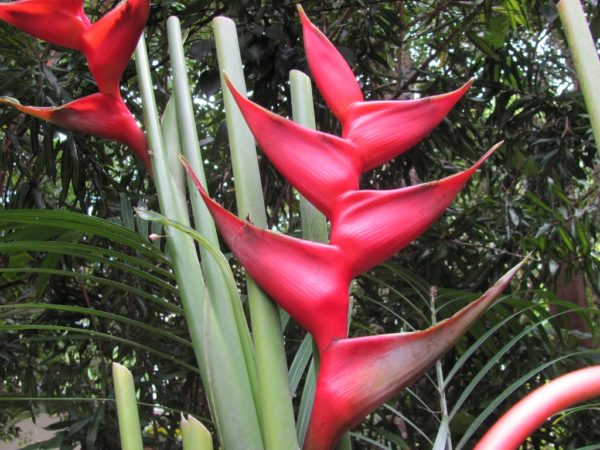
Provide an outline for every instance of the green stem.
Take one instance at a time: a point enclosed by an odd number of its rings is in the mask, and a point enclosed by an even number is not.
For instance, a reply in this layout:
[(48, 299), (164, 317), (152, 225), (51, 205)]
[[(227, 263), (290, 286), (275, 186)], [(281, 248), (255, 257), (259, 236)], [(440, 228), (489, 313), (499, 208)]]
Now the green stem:
[(213, 450), (212, 436), (206, 427), (198, 420), (191, 416), (186, 419), (182, 415), (181, 422), (181, 426), (183, 446), (183, 450)]
[[(440, 399), (441, 419), (440, 423), (448, 422), (448, 411), (447, 402), (445, 394), (445, 383), (441, 361), (439, 359), (435, 364), (437, 380), (437, 386)], [(437, 325), (437, 311), (436, 307), (437, 289), (433, 287), (431, 288), (430, 299), (432, 326)], [(448, 427), (445, 439), (446, 445), (443, 447), (447, 450), (453, 450), (450, 430)]]
[[(292, 105), (293, 120), (300, 124), (312, 129), (316, 129), (311, 83), (310, 78), (300, 71), (292, 70), (290, 73), (290, 85)], [(300, 207), (302, 234), (303, 239), (311, 240), (317, 242), (328, 243), (328, 229), (326, 217), (321, 213), (308, 201), (304, 197), (300, 195)]]
[(122, 450), (143, 450), (143, 445), (135, 389), (133, 378), (131, 373), (128, 369), (121, 365), (113, 362), (112, 367), (112, 374), (114, 383), (121, 443)]
[(597, 51), (584, 14), (582, 6), (579, 0), (560, 0), (557, 6), (571, 53), (588, 112), (597, 148), (600, 149), (600, 62)]
[[(208, 192), (201, 152), (196, 129), (193, 107), (185, 61), (185, 56), (179, 19), (175, 17), (170, 17), (167, 22), (167, 28), (170, 58), (172, 68), (174, 96), (176, 107), (176, 124), (184, 155), (188, 163), (205, 188)], [(231, 298), (227, 291), (227, 284), (220, 269), (208, 250), (201, 246), (200, 250), (202, 266), (205, 275), (210, 297), (216, 299), (223, 299), (228, 298), (229, 302), (218, 302), (215, 306), (222, 323), (231, 323), (235, 322), (243, 352), (248, 374), (250, 379), (255, 403), (259, 402), (258, 391), (258, 379), (255, 355), (246, 319), (241, 305), (237, 298)], [(196, 228), (215, 247), (219, 248), (219, 240), (214, 222), (206, 206), (193, 182), (188, 179), (188, 187)], [(176, 156), (176, 162), (183, 171), (182, 166)]]
[[(265, 445), (267, 449), (274, 450), (297, 449), (295, 425), (280, 318), (277, 306), (266, 296), (253, 280), (247, 277), (247, 286), (258, 372), (260, 399), (259, 411)], [(251, 133), (222, 77), (223, 93), (238, 209), (238, 215), (243, 218), (249, 217), (254, 224), (260, 227), (266, 227), (267, 223), (255, 144)], [(226, 72), (239, 91), (245, 95), (246, 90), (235, 24), (229, 18), (217, 17), (213, 22), (219, 67)]]
[[(167, 230), (169, 250), (177, 280), (181, 299), (190, 335), (215, 423), (223, 447), (228, 449), (264, 449), (250, 383), (246, 370), (238, 334), (232, 333), (236, 324), (219, 322), (216, 310), (207, 293), (194, 242), (190, 236), (169, 226)], [(148, 139), (151, 150), (155, 181), (162, 212), (168, 217), (184, 224), (189, 224), (185, 194), (172, 183), (173, 174), (169, 170), (174, 166), (168, 162), (158, 118), (149, 63), (143, 36), (136, 49), (135, 56)]]

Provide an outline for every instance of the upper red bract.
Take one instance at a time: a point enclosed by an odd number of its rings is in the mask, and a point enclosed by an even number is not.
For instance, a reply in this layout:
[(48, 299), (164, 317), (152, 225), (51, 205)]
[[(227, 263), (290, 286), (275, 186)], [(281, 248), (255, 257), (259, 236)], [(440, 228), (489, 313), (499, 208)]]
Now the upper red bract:
[(0, 3), (0, 19), (40, 39), (56, 45), (76, 50), (81, 50), (81, 38), (84, 32), (91, 26), (90, 22), (83, 9), (83, 0), (22, 0), (8, 3)]
[(23, 106), (7, 100), (2, 101), (13, 106), (23, 112), (72, 130), (118, 141), (129, 146), (151, 174), (152, 170), (146, 137), (121, 98), (119, 84), (124, 70), (129, 61), (145, 25), (149, 10), (149, 0), (125, 0), (93, 24), (83, 12), (83, 0), (23, 0), (0, 4), (0, 19), (53, 44), (81, 51), (85, 55), (100, 92), (56, 108)]

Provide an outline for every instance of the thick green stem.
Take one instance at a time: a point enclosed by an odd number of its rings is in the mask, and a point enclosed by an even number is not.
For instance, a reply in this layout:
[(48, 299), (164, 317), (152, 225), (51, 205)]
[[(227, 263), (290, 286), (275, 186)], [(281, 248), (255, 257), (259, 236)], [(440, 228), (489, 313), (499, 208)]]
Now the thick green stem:
[[(261, 425), (266, 448), (272, 450), (297, 449), (295, 424), (288, 378), (288, 373), (279, 312), (276, 306), (248, 276), (247, 287), (259, 380)], [(267, 223), (255, 144), (252, 135), (222, 78), (223, 93), (238, 208), (238, 215), (243, 218), (248, 218), (257, 226), (266, 227)], [(218, 59), (221, 70), (226, 72), (239, 91), (245, 94), (245, 84), (235, 25), (230, 19), (221, 17), (214, 19), (213, 23)]]
[[(290, 85), (292, 105), (293, 120), (300, 124), (310, 128), (315, 129), (316, 127), (313, 104), (312, 91), (310, 78), (300, 71), (292, 70), (290, 73)], [(321, 213), (309, 202), (304, 197), (300, 195), (300, 207), (302, 234), (302, 238), (317, 242), (328, 243), (328, 229), (326, 217)]]
[[(167, 22), (170, 59), (172, 68), (174, 97), (176, 108), (176, 124), (183, 152), (190, 166), (208, 192), (201, 151), (197, 135), (192, 101), (186, 67), (180, 23), (177, 17), (170, 17)], [(202, 246), (200, 250), (202, 264), (210, 297), (214, 299), (229, 299), (229, 303), (225, 301), (216, 302), (215, 306), (222, 323), (230, 323), (234, 317), (242, 347), (249, 377), (251, 382), (255, 403), (259, 402), (258, 393), (258, 379), (255, 355), (247, 323), (239, 300), (228, 295), (227, 284), (220, 269), (211, 254)], [(196, 229), (211, 243), (218, 248), (219, 240), (214, 222), (204, 202), (201, 198), (193, 182), (188, 179), (188, 186)], [(183, 169), (176, 156), (176, 163)]]
[(181, 422), (181, 426), (183, 446), (183, 450), (213, 450), (212, 436), (208, 430), (200, 421), (191, 416), (186, 419), (182, 415)]
[(579, 0), (560, 0), (557, 6), (571, 53), (588, 112), (597, 148), (600, 148), (600, 62), (597, 51), (584, 14), (582, 6)]
[(123, 366), (117, 363), (113, 363), (112, 368), (112, 373), (115, 389), (121, 446), (122, 450), (143, 450), (143, 445), (139, 417), (138, 413), (134, 382), (131, 372)]
[[(209, 298), (192, 237), (172, 227), (167, 228), (169, 250), (177, 280), (181, 299), (190, 335), (213, 416), (223, 447), (228, 449), (263, 449), (256, 409), (239, 339), (234, 322), (220, 323), (215, 307)], [(151, 150), (155, 181), (162, 212), (168, 217), (184, 224), (189, 223), (185, 194), (173, 184), (170, 170), (175, 166), (168, 162), (154, 97), (150, 68), (143, 36), (137, 48), (135, 56), (148, 139)]]

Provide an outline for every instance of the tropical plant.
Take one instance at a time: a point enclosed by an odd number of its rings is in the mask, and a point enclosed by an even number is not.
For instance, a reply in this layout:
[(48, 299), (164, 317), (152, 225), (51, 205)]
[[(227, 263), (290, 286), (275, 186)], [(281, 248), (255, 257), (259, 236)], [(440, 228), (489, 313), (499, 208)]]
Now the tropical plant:
[[(143, 43), (138, 48), (136, 58), (154, 176), (163, 217), (140, 209), (140, 216), (166, 227), (149, 235), (155, 240), (166, 234), (169, 258), (162, 263), (173, 267), (183, 308), (172, 308), (170, 313), (151, 313), (162, 324), (172, 326), (176, 316), (185, 313), (191, 339), (180, 344), (193, 348), (218, 436), (224, 448), (296, 448), (294, 409), (298, 408), (298, 438), (308, 448), (328, 448), (364, 415), (370, 416), (354, 439), (360, 442), (406, 444), (400, 425), (409, 419), (388, 403), (384, 414), (372, 410), (433, 363), (463, 332), (468, 322), (481, 314), (495, 299), (514, 272), (480, 299), (445, 321), (435, 324), (458, 310), (465, 293), (422, 292), (423, 282), (393, 264), (380, 268), (374, 267), (421, 234), (438, 216), (482, 162), (443, 181), (381, 192), (381, 174), (377, 174), (368, 190), (359, 189), (359, 176), (413, 145), (438, 123), (467, 88), (430, 99), (399, 102), (364, 102), (355, 79), (339, 52), (302, 16), (309, 63), (320, 91), (342, 124), (342, 139), (297, 126), (247, 101), (233, 24), (225, 19), (215, 19), (216, 45), (219, 61), (231, 79), (224, 95), (240, 216), (253, 221), (252, 226), (228, 214), (204, 196), (230, 248), (260, 285), (317, 339), (315, 359), (307, 373), (302, 401), (294, 407), (291, 398), (310, 359), (310, 339), (284, 349), (279, 313), (249, 279), (247, 306), (242, 306), (234, 277), (218, 247), (218, 239), (203, 202), (191, 188), (190, 200), (199, 234), (189, 227), (183, 177), (177, 159), (180, 142), (201, 193), (206, 186), (186, 74), (182, 38), (176, 18), (168, 21), (174, 96), (166, 107), (162, 127), (158, 124), (152, 73)], [(441, 362), (435, 366), (442, 414), (430, 413), (441, 425), (425, 432), (416, 425), (415, 430), (438, 449), (458, 435), (450, 427), (478, 382), (509, 351), (531, 334), (545, 349), (569, 348), (567, 328), (546, 325), (574, 308), (553, 299), (543, 290), (536, 293), (534, 305), (515, 304), (494, 314), (502, 319), (489, 332), (481, 328), (448, 377)], [(119, 233), (105, 236), (90, 227), (72, 235), (67, 217), (25, 212), (20, 221), (8, 218), (4, 234), (14, 263), (5, 273), (38, 273), (38, 286), (47, 287), (49, 276), (68, 275), (53, 268), (65, 261), (46, 255), (40, 268), (28, 258), (44, 241), (47, 255), (63, 254), (103, 271), (122, 255), (108, 252), (102, 259), (76, 241), (98, 235), (121, 243)], [(257, 229), (267, 225), (267, 211), (263, 207), (254, 144), (233, 101), (238, 104), (264, 152), (294, 185), (331, 219), (331, 243), (319, 245)], [(77, 40), (105, 49), (103, 24), (109, 24), (129, 39), (147, 11), (142, 2), (124, 2), (104, 19), (92, 23), (83, 15), (82, 2), (69, 2), (77, 23), (69, 41), (54, 43), (82, 51), (101, 92), (85, 105), (100, 108), (99, 97), (119, 103), (121, 120), (136, 136), (140, 134), (114, 82), (122, 73), (124, 55), (117, 51), (120, 71), (104, 76), (107, 65), (94, 63), (94, 52)], [(352, 336), (363, 335), (376, 315), (364, 313), (363, 300), (376, 299), (384, 308), (397, 308), (396, 298), (409, 299), (412, 290), (425, 303), (406, 314), (397, 314), (381, 321), (395, 333), (372, 337), (349, 337), (350, 279), (367, 271), (350, 290), (355, 301), (354, 323), (367, 322), (362, 329), (351, 331)], [(562, 213), (548, 229), (556, 229), (571, 252), (575, 250), (571, 235), (582, 243), (581, 268), (591, 277), (598, 268), (589, 256), (588, 231), (593, 231), (593, 204), (578, 215), (586, 219), (576, 225)], [(556, 358), (530, 367), (476, 418), (472, 419), (457, 446), (463, 447), (498, 403), (545, 369), (569, 358), (587, 358), (594, 352), (561, 349)], [(6, 100), (21, 111), (52, 119), (55, 123), (132, 144), (111, 126), (105, 132), (71, 106), (55, 109), (34, 109)], [(472, 357), (474, 351), (489, 346), (490, 360), (465, 380), (468, 388), (454, 400), (449, 382)], [(80, 439), (77, 432), (86, 428), (86, 445), (96, 446), (101, 415), (71, 423), (57, 439), (64, 443)], [(325, 220), (313, 211), (309, 220), (302, 199), (305, 238), (327, 237)], [(479, 286), (504, 264), (492, 264), (493, 270), (474, 278), (458, 259), (447, 264), (466, 282)], [(136, 259), (127, 255), (115, 268), (157, 284), (168, 272), (149, 279)], [(525, 329), (516, 324), (517, 335), (499, 349), (489, 343), (504, 326), (530, 319)], [(184, 370), (195, 372), (194, 366), (177, 356), (119, 339), (114, 340), (175, 361)], [(137, 220), (142, 241), (132, 248), (136, 255), (159, 255), (146, 239), (148, 225)], [(65, 305), (55, 309), (120, 322), (121, 318)], [(32, 236), (23, 242), (21, 223), (48, 227), (53, 232)], [(29, 0), (3, 5), (6, 9), (25, 7), (36, 13), (49, 2)], [(298, 110), (310, 110), (310, 94), (303, 93), (293, 106), (299, 120), (310, 123)], [(29, 311), (33, 304), (23, 304), (18, 289), (29, 280), (12, 285), (15, 300), (6, 306)], [(396, 133), (389, 117), (415, 122), (409, 133)], [(360, 370), (368, 380), (381, 379), (382, 384), (369, 391), (353, 379)], [(143, 299), (142, 305), (156, 298), (121, 282), (118, 288)], [(394, 367), (421, 346), (414, 365), (399, 373)], [(120, 207), (123, 222), (134, 228), (130, 207), (124, 196)], [(142, 443), (129, 432), (122, 434), (123, 448), (136, 448)], [(138, 139), (132, 146), (150, 171), (145, 150)], [(397, 333), (410, 328), (413, 312), (417, 328), (432, 327), (424, 333)], [(591, 312), (582, 306), (576, 310), (593, 331)], [(125, 393), (119, 402), (133, 399), (132, 384), (125, 375)], [(418, 222), (406, 225), (405, 216), (419, 206)], [(399, 434), (382, 425), (391, 411)], [(4, 331), (18, 333), (37, 328), (19, 324)], [(398, 291), (396, 277), (411, 282), (410, 289)], [(97, 321), (83, 319), (80, 328), (93, 327), (97, 338)], [(293, 213), (281, 223), (292, 232), (295, 228)], [(508, 216), (513, 223), (525, 218), (511, 207)], [(395, 356), (373, 373), (374, 368), (388, 352)], [(253, 332), (251, 338), (243, 309), (249, 309)], [(295, 352), (288, 385), (286, 360)], [(103, 283), (88, 273), (81, 274), (86, 283)], [(77, 333), (79, 329), (41, 328), (46, 331)], [(201, 245), (201, 271), (192, 238)], [(151, 400), (164, 387), (151, 382)], [(522, 281), (545, 276), (531, 269)], [(300, 334), (294, 327), (286, 332), (286, 342)], [(270, 208), (271, 220), (280, 220), (281, 210)], [(545, 359), (525, 345), (534, 362)], [(430, 351), (438, 333), (444, 343)], [(161, 429), (154, 420), (153, 435), (157, 440)], [(128, 14), (135, 18), (136, 27), (127, 27)], [(148, 333), (155, 329), (128, 322)], [(528, 197), (539, 205), (545, 202), (534, 195)], [(390, 220), (372, 220), (394, 212)], [(534, 242), (544, 252), (540, 234)], [(176, 333), (161, 334), (168, 339), (177, 339)], [(568, 196), (557, 197), (571, 208)], [(106, 363), (96, 378), (106, 376)], [(122, 359), (132, 365), (138, 356)], [(372, 359), (356, 358), (361, 351)], [(52, 33), (38, 36), (53, 41)], [(449, 225), (456, 237), (459, 226)], [(313, 406), (314, 378), (318, 378)], [(65, 110), (70, 120), (58, 117)], [(299, 157), (290, 149), (303, 149)], [(138, 428), (136, 422), (120, 426)], [(413, 396), (425, 406), (422, 395)], [(113, 368), (117, 381), (121, 369)], [(321, 305), (316, 316), (314, 301)], [(312, 237), (309, 228), (318, 223)], [(310, 163), (301, 157), (310, 153)], [(155, 373), (154, 366), (142, 372)], [(137, 242), (131, 237), (122, 244)], [(312, 409), (311, 425), (306, 418)]]

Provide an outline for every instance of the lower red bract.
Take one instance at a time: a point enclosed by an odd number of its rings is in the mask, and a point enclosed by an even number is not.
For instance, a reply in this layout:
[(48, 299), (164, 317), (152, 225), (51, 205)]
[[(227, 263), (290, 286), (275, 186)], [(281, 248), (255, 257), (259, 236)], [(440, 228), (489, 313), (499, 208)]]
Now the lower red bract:
[(303, 450), (323, 450), (333, 448), (343, 433), (361, 421), (375, 409), (406, 387), (439, 359), (498, 298), (511, 281), (522, 263), (508, 272), (480, 298), (466, 306), (453, 316), (423, 331), (372, 336), (337, 340), (320, 352), (320, 366), (313, 408)]
[(129, 146), (140, 159), (147, 170), (151, 172), (151, 164), (145, 136), (121, 98), (106, 94), (98, 93), (74, 101), (60, 107), (37, 107), (21, 105), (8, 99), (0, 99), (4, 103), (9, 104), (20, 111), (62, 127), (75, 131), (100, 137), (115, 140)]

